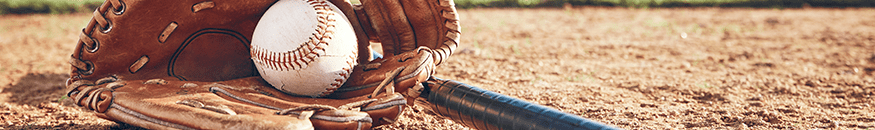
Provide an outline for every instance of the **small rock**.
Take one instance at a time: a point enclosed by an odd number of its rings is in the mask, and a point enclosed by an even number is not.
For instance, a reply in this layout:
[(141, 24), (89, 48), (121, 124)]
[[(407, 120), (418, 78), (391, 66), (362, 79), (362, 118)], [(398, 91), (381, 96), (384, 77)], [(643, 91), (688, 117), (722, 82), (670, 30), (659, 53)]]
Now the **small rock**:
[(762, 99), (762, 95), (757, 95), (755, 96), (754, 96), (750, 98), (749, 98), (746, 100), (753, 101), (761, 101)]
[(819, 81), (813, 80), (810, 80), (806, 81), (805, 85), (811, 87), (819, 87), (821, 86)]
[(478, 55), (479, 53), (479, 51), (474, 49), (466, 48), (462, 48), (464, 49), (459, 50), (458, 54), (465, 54)]
[(834, 94), (843, 93), (846, 91), (841, 88), (837, 88), (833, 90), (832, 89), (831, 93), (836, 93)]
[(744, 123), (740, 122), (735, 125), (733, 126), (739, 129), (748, 129), (748, 126)]
[(760, 102), (751, 102), (750, 105), (752, 106), (761, 107), (764, 105)]

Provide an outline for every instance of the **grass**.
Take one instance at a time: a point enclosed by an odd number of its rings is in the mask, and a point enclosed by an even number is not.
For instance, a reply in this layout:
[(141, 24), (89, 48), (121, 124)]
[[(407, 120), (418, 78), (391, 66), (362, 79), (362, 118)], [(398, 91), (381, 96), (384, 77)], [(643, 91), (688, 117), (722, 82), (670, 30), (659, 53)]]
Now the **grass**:
[(709, 88), (713, 87), (713, 86), (706, 82), (702, 82), (700, 85), (700, 87), (705, 88)]
[(61, 96), (60, 98), (58, 98), (57, 102), (60, 103), (65, 99), (69, 98), (65, 95)]

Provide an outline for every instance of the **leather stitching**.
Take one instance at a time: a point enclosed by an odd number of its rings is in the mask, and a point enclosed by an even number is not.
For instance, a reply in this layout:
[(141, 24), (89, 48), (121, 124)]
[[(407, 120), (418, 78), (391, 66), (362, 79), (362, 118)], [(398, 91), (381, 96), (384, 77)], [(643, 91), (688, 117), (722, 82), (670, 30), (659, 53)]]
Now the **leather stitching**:
[(443, 40), (443, 44), (432, 50), (431, 51), (433, 55), (435, 66), (440, 65), (448, 57), (453, 53), (453, 50), (458, 46), (461, 30), (460, 32), (459, 19), (455, 9), (453, 0), (438, 0), (440, 8), (443, 8), (440, 13), (441, 18), (444, 20), (444, 27), (446, 31), (445, 39)]
[(202, 10), (209, 9), (215, 7), (215, 3), (212, 1), (205, 1), (196, 4), (192, 6), (192, 12), (196, 13)]
[[(92, 53), (96, 52), (99, 47), (99, 41), (91, 37), (95, 28), (98, 28), (103, 33), (108, 33), (112, 28), (111, 22), (105, 18), (104, 13), (111, 11), (116, 15), (120, 15), (124, 13), (126, 7), (124, 3), (120, 0), (109, 0), (96, 9), (91, 20), (82, 31), (79, 38), (79, 44), (83, 44), (83, 51)], [(84, 75), (90, 75), (94, 70), (94, 66), (90, 64), (84, 66), (83, 63), (90, 63), (89, 61), (81, 60), (76, 57), (72, 57), (70, 61), (71, 65), (78, 70), (74, 72)], [(114, 10), (110, 10), (111, 7)]]

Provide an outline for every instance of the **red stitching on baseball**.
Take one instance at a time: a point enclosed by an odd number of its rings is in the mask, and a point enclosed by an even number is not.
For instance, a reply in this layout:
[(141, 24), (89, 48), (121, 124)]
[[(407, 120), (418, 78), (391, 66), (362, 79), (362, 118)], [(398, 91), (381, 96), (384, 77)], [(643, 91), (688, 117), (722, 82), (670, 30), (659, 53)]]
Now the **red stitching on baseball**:
[(337, 21), (328, 17), (336, 15), (326, 1), (320, 0), (309, 0), (308, 3), (316, 10), (317, 18), (317, 27), (314, 32), (310, 37), (308, 41), (302, 44), (296, 49), (291, 51), (279, 52), (270, 51), (253, 44), (251, 54), (256, 57), (253, 58), (254, 62), (265, 66), (270, 69), (284, 71), (301, 69), (313, 62), (316, 57), (320, 57), (325, 51), (324, 46), (327, 46), (327, 41), (333, 38), (330, 36), (334, 34), (335, 25), (333, 25)]

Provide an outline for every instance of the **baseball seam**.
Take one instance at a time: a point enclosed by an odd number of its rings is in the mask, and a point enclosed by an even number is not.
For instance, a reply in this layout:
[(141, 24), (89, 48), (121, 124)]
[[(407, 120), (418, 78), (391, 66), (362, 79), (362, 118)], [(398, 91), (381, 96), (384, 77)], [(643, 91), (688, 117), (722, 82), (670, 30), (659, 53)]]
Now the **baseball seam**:
[(317, 16), (317, 27), (308, 39), (310, 39), (293, 50), (282, 52), (271, 51), (256, 45), (252, 45), (251, 55), (253, 55), (253, 59), (255, 63), (260, 64), (270, 69), (281, 71), (297, 70), (306, 67), (316, 59), (324, 54), (329, 40), (331, 40), (335, 30), (335, 19), (329, 19), (329, 16), (336, 15), (327, 3), (327, 2), (319, 0), (309, 0), (308, 3), (316, 10)]
[[(336, 19), (331, 19), (328, 17), (337, 15), (326, 0), (309, 0), (306, 2), (313, 7), (317, 15), (317, 27), (312, 35), (308, 38), (309, 40), (302, 44), (295, 50), (280, 52), (271, 51), (256, 45), (252, 45), (251, 55), (254, 62), (269, 69), (281, 71), (298, 70), (306, 67), (316, 59), (324, 55), (325, 53), (325, 48), (329, 45), (328, 41), (331, 40), (336, 28)], [(347, 65), (342, 68), (343, 71), (337, 74), (342, 78), (337, 78), (331, 83), (329, 88), (319, 96), (324, 96), (332, 93), (340, 87), (345, 82), (352, 72), (353, 68), (357, 63), (357, 49), (353, 49), (352, 54), (347, 57), (348, 59)]]
[(344, 71), (339, 74), (339, 75), (344, 78), (336, 79), (335, 79), (334, 83), (331, 84), (332, 88), (326, 88), (327, 91), (322, 93), (323, 94), (319, 96), (325, 96), (332, 93), (342, 86), (348, 78), (352, 72), (353, 68), (357, 63), (357, 49), (352, 49), (354, 50), (350, 52), (353, 54), (348, 56), (347, 65), (342, 68)]

